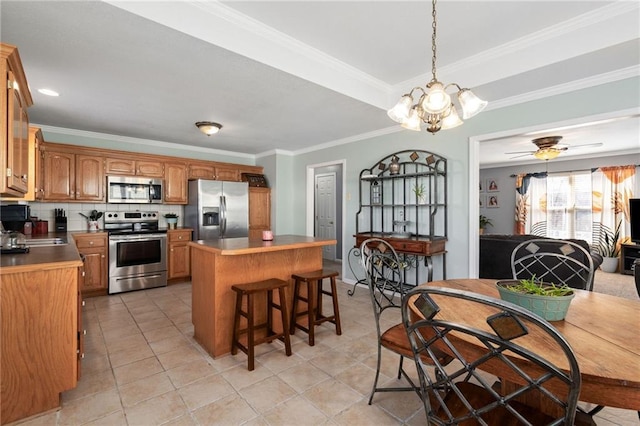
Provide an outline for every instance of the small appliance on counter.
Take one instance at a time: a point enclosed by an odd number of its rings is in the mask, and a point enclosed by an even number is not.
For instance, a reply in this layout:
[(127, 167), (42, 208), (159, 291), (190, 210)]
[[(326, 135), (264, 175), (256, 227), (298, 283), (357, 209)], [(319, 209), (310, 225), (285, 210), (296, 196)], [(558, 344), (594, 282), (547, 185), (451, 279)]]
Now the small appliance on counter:
[(64, 209), (54, 209), (55, 217), (55, 232), (67, 232), (67, 220), (66, 213)]
[(12, 231), (21, 232), (23, 231), (25, 222), (30, 221), (30, 209), (28, 205), (16, 204), (9, 204), (5, 205), (0, 205), (0, 219), (6, 231)]

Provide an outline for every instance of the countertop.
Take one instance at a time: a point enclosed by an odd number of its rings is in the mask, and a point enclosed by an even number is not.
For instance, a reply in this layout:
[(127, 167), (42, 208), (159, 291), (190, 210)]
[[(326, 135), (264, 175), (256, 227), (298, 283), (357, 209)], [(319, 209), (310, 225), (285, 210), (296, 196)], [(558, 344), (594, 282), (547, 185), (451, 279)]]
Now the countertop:
[(338, 244), (336, 240), (323, 239), (298, 235), (280, 235), (274, 237), (273, 241), (265, 241), (246, 238), (230, 238), (215, 240), (201, 240), (193, 241), (188, 244), (192, 247), (207, 250), (222, 255), (242, 255), (254, 253), (261, 253), (271, 251), (276, 251), (296, 249)]
[(29, 253), (11, 254), (4, 254), (0, 256), (0, 275), (25, 272), (33, 272), (34, 270), (53, 269), (82, 266), (82, 262), (80, 256), (73, 239), (71, 233), (51, 233), (47, 234), (42, 234), (28, 235), (27, 239), (37, 239), (62, 237), (67, 239), (68, 244), (40, 247), (30, 247)]

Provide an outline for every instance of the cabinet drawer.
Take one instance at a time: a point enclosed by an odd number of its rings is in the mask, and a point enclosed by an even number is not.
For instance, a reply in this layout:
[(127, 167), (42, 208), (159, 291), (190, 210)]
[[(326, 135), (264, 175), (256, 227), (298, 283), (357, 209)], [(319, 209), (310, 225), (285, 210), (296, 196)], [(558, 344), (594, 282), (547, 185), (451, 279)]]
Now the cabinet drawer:
[(107, 238), (103, 236), (74, 236), (77, 248), (81, 249), (83, 248), (87, 248), (106, 247), (107, 243)]
[(187, 241), (191, 241), (191, 231), (189, 230), (183, 230), (179, 231), (172, 231), (168, 232), (168, 239), (170, 243), (175, 242)]
[(425, 245), (419, 242), (397, 241), (391, 239), (386, 240), (395, 250), (403, 252), (421, 253), (425, 253)]

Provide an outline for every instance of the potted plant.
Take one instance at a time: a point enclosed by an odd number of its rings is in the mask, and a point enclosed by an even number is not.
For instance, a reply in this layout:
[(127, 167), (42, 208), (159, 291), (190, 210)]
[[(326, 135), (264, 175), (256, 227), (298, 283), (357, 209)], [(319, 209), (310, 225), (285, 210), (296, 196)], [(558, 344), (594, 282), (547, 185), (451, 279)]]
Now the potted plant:
[(98, 220), (103, 216), (103, 213), (98, 211), (94, 209), (88, 214), (90, 215), (86, 215), (80, 212), (79, 214), (87, 219), (88, 229), (91, 232), (95, 232), (99, 230)]
[(175, 213), (166, 213), (164, 216), (170, 229), (176, 229), (177, 225), (178, 215)]
[(415, 183), (412, 188), (413, 193), (414, 192), (418, 204), (424, 204), (426, 199), (426, 189), (422, 183), (418, 184), (419, 183)]
[(479, 215), (479, 234), (483, 234), (487, 226), (493, 226), (491, 219), (483, 215)]
[(620, 229), (622, 221), (620, 220), (617, 225), (615, 231), (612, 232), (609, 228), (604, 228), (600, 235), (600, 239), (598, 247), (598, 251), (604, 257), (601, 266), (602, 271), (612, 273), (616, 272), (619, 262), (618, 258), (620, 253), (620, 245), (618, 244), (620, 235)]
[(534, 275), (530, 279), (512, 280), (501, 280), (496, 283), (501, 299), (518, 305), (533, 312), (549, 321), (558, 321), (564, 319), (568, 310), (571, 300), (575, 297), (575, 292), (565, 284), (557, 285), (536, 280)]

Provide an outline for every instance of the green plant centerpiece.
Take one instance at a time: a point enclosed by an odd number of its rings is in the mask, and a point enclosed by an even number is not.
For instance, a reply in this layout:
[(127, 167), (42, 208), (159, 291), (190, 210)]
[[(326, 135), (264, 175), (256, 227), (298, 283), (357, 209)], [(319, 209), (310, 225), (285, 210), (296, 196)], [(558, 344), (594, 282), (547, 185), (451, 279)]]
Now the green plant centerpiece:
[(489, 226), (493, 226), (491, 219), (483, 215), (480, 215), (479, 218), (479, 225), (480, 233), (482, 234), (488, 225)]
[(415, 183), (412, 188), (413, 193), (414, 192), (418, 204), (422, 204), (425, 203), (426, 199), (426, 189), (424, 185), (425, 184), (419, 183), (421, 184)]
[(529, 279), (513, 280), (501, 280), (496, 283), (501, 299), (518, 305), (531, 311), (549, 321), (559, 321), (564, 319), (568, 310), (571, 301), (575, 295), (573, 289), (564, 284), (560, 285), (538, 281), (533, 276)]

